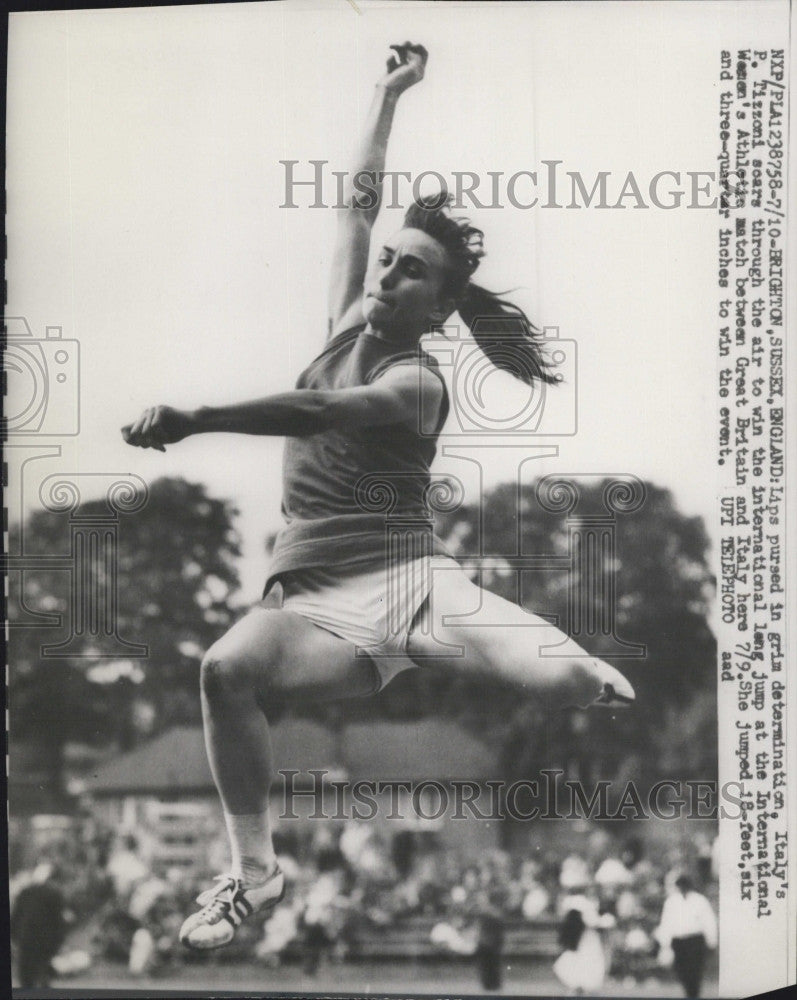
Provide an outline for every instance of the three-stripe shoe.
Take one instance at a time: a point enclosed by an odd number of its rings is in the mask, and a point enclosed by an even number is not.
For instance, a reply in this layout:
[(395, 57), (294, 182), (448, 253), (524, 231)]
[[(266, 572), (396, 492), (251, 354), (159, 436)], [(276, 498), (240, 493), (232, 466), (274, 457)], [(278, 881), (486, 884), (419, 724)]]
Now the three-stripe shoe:
[(185, 920), (179, 933), (179, 940), (186, 947), (197, 950), (209, 950), (224, 946), (231, 941), (242, 921), (252, 914), (273, 908), (284, 897), (285, 883), (283, 872), (277, 867), (263, 885), (245, 888), (240, 877), (229, 874), (216, 876), (217, 885), (200, 894), (196, 901), (203, 907)]

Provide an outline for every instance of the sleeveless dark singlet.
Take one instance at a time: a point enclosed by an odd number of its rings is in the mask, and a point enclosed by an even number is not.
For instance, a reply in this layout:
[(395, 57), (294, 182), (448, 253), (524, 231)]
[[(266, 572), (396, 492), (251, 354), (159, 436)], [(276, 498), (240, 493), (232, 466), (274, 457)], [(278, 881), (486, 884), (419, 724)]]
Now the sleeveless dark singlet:
[(281, 574), (294, 570), (322, 566), (328, 568), (385, 563), (387, 515), (429, 522), (433, 553), (450, 555), (443, 544), (431, 531), (431, 516), (425, 501), (438, 436), (448, 414), (448, 395), (436, 360), (421, 350), (402, 350), (368, 332), (361, 325), (337, 335), (298, 378), (296, 389), (336, 390), (370, 384), (395, 364), (420, 364), (437, 375), (445, 387), (439, 417), (433, 435), (420, 435), (416, 422), (342, 430), (332, 429), (304, 437), (287, 437), (284, 448), (282, 513), (287, 522), (276, 538), (264, 594)]

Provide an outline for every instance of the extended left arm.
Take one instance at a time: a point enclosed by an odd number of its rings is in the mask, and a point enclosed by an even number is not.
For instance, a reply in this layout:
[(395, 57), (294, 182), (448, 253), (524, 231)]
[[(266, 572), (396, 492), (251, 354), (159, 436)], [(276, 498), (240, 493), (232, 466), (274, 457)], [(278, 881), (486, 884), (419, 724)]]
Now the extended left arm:
[(435, 414), (439, 409), (443, 389), (439, 379), (426, 370), (413, 365), (397, 365), (371, 384), (348, 389), (332, 390), (299, 389), (247, 402), (218, 407), (204, 407), (191, 411), (179, 410), (166, 406), (150, 407), (135, 423), (122, 428), (123, 437), (128, 444), (160, 450), (193, 434), (212, 432), (230, 432), (243, 434), (304, 437), (327, 430), (387, 425), (420, 419), (419, 414)]

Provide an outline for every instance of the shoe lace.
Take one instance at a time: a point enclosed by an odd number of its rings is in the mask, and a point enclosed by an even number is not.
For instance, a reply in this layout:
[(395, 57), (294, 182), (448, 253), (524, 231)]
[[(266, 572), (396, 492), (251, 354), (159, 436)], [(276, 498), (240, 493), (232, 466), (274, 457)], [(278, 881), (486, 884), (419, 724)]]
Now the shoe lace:
[(223, 874), (213, 878), (218, 884), (206, 890), (199, 895), (196, 900), (203, 908), (203, 912), (209, 917), (224, 916), (232, 906), (235, 895), (240, 888), (240, 880), (230, 874)]

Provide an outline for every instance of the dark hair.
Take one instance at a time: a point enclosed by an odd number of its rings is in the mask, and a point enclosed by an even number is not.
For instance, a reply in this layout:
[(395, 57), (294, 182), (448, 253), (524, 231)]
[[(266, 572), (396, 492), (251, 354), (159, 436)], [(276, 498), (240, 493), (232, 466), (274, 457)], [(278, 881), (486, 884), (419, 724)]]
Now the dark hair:
[(558, 938), (560, 946), (566, 951), (575, 951), (578, 947), (583, 933), (585, 929), (585, 924), (582, 913), (576, 909), (569, 909), (566, 914), (559, 927)]
[(457, 309), (479, 347), (493, 364), (529, 385), (536, 380), (556, 385), (560, 379), (550, 372), (548, 363), (542, 354), (540, 333), (520, 307), (475, 283), (471, 278), (485, 253), (483, 245), (483, 232), (471, 224), (467, 218), (452, 215), (450, 209), (453, 198), (449, 195), (438, 194), (416, 200), (405, 214), (404, 227), (421, 230), (439, 242), (448, 254), (450, 266), (444, 292), (455, 300)]
[(644, 856), (644, 847), (641, 840), (638, 837), (632, 836), (626, 840), (622, 851), (622, 855), (630, 856), (632, 866), (637, 864)]

